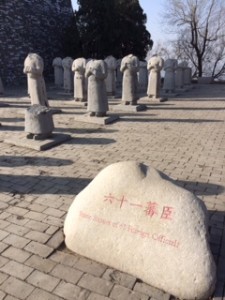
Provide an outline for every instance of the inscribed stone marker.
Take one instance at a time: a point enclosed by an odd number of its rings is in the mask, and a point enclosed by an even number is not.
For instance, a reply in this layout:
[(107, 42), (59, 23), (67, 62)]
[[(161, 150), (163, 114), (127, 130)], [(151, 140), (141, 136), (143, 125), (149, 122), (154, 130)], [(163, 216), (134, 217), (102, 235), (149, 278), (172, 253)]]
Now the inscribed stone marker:
[(182, 299), (206, 299), (212, 294), (215, 284), (216, 270), (207, 239), (207, 222), (206, 209), (202, 201), (186, 190), (177, 186), (167, 177), (153, 168), (134, 162), (121, 162), (109, 166), (100, 172), (95, 178), (76, 198), (69, 209), (64, 228), (66, 246), (75, 252), (135, 276), (147, 283)]

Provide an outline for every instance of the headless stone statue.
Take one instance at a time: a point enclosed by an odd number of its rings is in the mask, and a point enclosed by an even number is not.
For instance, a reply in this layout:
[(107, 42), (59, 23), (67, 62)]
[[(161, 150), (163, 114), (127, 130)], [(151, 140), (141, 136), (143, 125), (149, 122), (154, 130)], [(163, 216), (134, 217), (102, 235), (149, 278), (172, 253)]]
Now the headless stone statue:
[(73, 78), (72, 69), (73, 59), (71, 57), (67, 57), (62, 60), (62, 64), (64, 71), (64, 83), (63, 85), (65, 92), (70, 93), (72, 92), (73, 88)]
[(139, 89), (142, 91), (146, 91), (146, 90), (148, 83), (148, 76), (147, 65), (146, 61), (140, 61), (140, 68), (138, 74), (138, 81)]
[(63, 86), (63, 74), (62, 59), (60, 57), (56, 57), (53, 61), (52, 65), (54, 68), (54, 82), (57, 87), (59, 87)]
[(149, 74), (149, 78), (148, 85), (147, 94), (149, 98), (157, 98), (159, 97), (159, 93), (160, 87), (161, 77), (160, 73), (162, 69), (164, 64), (164, 60), (160, 57), (156, 55), (153, 56), (153, 57), (149, 59), (147, 69), (148, 67)]
[(42, 140), (47, 138), (51, 136), (54, 128), (52, 113), (50, 109), (45, 106), (43, 106), (35, 104), (28, 108), (25, 113), (25, 132), (27, 132), (27, 138), (29, 139)]
[(184, 66), (183, 62), (182, 62), (178, 64), (176, 68), (175, 79), (175, 83), (176, 89), (181, 90), (184, 88), (184, 70), (185, 66)]
[(29, 53), (24, 62), (24, 67), (23, 71), (26, 75), (27, 73), (28, 91), (29, 96), (30, 94), (31, 101), (31, 105), (38, 104), (44, 106), (49, 106), (48, 103), (46, 89), (45, 82), (42, 73), (43, 73), (44, 65), (43, 59), (37, 54), (35, 53)]
[(72, 70), (74, 73), (74, 97), (75, 101), (78, 101), (85, 102), (87, 98), (86, 94), (85, 81), (85, 77), (86, 59), (84, 58), (78, 58), (74, 60), (72, 66)]
[(192, 71), (192, 70), (189, 66), (188, 68), (188, 63), (187, 61), (183, 61), (183, 65), (184, 81), (184, 85), (185, 87), (189, 87), (191, 85)]
[(166, 93), (173, 93), (175, 89), (175, 71), (177, 64), (177, 60), (175, 59), (167, 59), (165, 62), (164, 66), (165, 74), (164, 80), (163, 89)]
[(108, 70), (108, 74), (106, 80), (105, 79), (106, 86), (106, 90), (108, 95), (113, 96), (115, 95), (116, 88), (115, 79), (115, 73), (117, 66), (117, 60), (112, 56), (108, 56), (104, 61), (106, 62)]
[(137, 57), (132, 54), (129, 54), (122, 59), (120, 71), (123, 73), (122, 96), (122, 103), (126, 105), (128, 104), (135, 105), (137, 104), (137, 86), (138, 82), (137, 77), (137, 73), (139, 69), (139, 61)]
[(87, 111), (89, 112), (90, 116), (94, 116), (101, 117), (106, 116), (106, 112), (108, 111), (108, 102), (105, 83), (105, 79), (107, 76), (107, 67), (106, 63), (102, 60), (91, 60), (87, 63), (85, 75), (88, 79), (88, 104)]
[(117, 87), (121, 87), (122, 86), (122, 82), (123, 74), (120, 70), (121, 63), (122, 59), (118, 59), (117, 61), (116, 76), (116, 85)]

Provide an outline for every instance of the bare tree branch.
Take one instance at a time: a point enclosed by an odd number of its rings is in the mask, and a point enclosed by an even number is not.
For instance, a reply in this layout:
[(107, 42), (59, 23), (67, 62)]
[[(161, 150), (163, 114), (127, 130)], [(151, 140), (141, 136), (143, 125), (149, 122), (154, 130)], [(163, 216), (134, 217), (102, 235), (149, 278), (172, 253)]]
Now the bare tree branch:
[(210, 74), (216, 77), (224, 75), (225, 53), (225, 30), (224, 32), (225, 24), (225, 4), (223, 0), (168, 0), (168, 4), (165, 9), (164, 22), (168, 25), (172, 32), (176, 32), (177, 36), (177, 41), (173, 43), (173, 52), (179, 58), (188, 59), (196, 71), (196, 75), (200, 77), (206, 74)]

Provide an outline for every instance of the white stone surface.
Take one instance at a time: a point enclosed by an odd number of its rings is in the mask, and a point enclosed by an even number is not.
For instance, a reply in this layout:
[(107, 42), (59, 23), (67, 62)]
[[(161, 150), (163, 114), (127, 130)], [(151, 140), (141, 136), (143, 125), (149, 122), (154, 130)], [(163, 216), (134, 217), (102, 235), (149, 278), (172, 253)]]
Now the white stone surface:
[(138, 100), (137, 92), (138, 84), (137, 73), (139, 70), (139, 61), (137, 57), (132, 54), (129, 54), (122, 59), (120, 71), (123, 73), (122, 94), (122, 102), (126, 104), (130, 104), (135, 105), (137, 104), (137, 98)]
[(146, 91), (148, 83), (148, 77), (147, 62), (145, 61), (140, 61), (139, 65), (138, 80), (138, 85), (140, 90), (142, 90)]
[(183, 89), (184, 87), (184, 71), (186, 64), (183, 62), (182, 62), (178, 64), (176, 68), (175, 77), (175, 85), (176, 89)]
[(38, 151), (44, 151), (61, 144), (65, 142), (66, 141), (71, 139), (71, 135), (55, 133), (46, 139), (42, 140), (31, 139), (27, 139), (24, 134), (17, 134), (8, 138), (4, 140), (4, 143), (20, 147), (31, 149)]
[(135, 276), (147, 283), (182, 299), (207, 299), (213, 291), (215, 283), (215, 265), (212, 257), (207, 239), (207, 223), (206, 210), (202, 201), (189, 192), (175, 185), (164, 175), (160, 174), (157, 170), (135, 162), (121, 162), (109, 166), (102, 170), (86, 188), (78, 194), (68, 211), (64, 226), (65, 240), (67, 247), (75, 252)]
[(146, 110), (147, 109), (146, 105), (143, 104), (131, 105), (118, 104), (111, 106), (110, 110), (111, 109), (113, 111), (119, 112), (119, 111), (128, 113), (132, 113)]
[(52, 113), (50, 109), (44, 106), (37, 105), (33, 105), (26, 109), (25, 114), (25, 132), (37, 136), (43, 136), (47, 137), (47, 136), (51, 135), (52, 132), (54, 128)]
[(118, 59), (117, 62), (116, 77), (116, 86), (121, 87), (122, 85), (123, 74), (120, 70), (121, 64), (122, 59)]
[(86, 59), (84, 58), (78, 58), (74, 60), (72, 66), (72, 70), (74, 73), (74, 99), (77, 101), (79, 101), (83, 102), (87, 100), (87, 93), (85, 85), (85, 77)]
[(183, 65), (184, 69), (183, 71), (184, 73), (184, 85), (185, 87), (189, 87), (191, 85), (192, 77), (192, 69), (188, 66), (188, 62), (185, 61)]
[(104, 61), (105, 61), (106, 65), (107, 63), (108, 74), (105, 80), (106, 86), (106, 90), (108, 95), (115, 95), (116, 89), (116, 75), (117, 61), (114, 57), (110, 55), (111, 56), (107, 56)]
[(54, 82), (57, 87), (59, 87), (63, 86), (63, 71), (62, 62), (62, 58), (58, 57), (57, 57), (53, 60), (52, 65), (54, 69)]
[(177, 64), (177, 60), (175, 59), (167, 59), (164, 64), (164, 69), (165, 73), (164, 80), (163, 89), (165, 93), (173, 93), (175, 89), (175, 71)]
[(109, 110), (105, 83), (105, 79), (107, 76), (107, 67), (106, 63), (102, 60), (90, 60), (87, 64), (86, 68), (85, 75), (88, 79), (88, 102), (87, 111), (91, 113), (94, 116), (105, 116), (107, 111)]
[(44, 106), (49, 106), (48, 103), (46, 89), (45, 82), (43, 76), (44, 64), (43, 60), (38, 54), (34, 53), (29, 53), (24, 62), (24, 67), (23, 72), (28, 75), (27, 76), (28, 90), (28, 94), (30, 95), (31, 101), (31, 105), (38, 104)]
[(118, 120), (119, 118), (119, 116), (117, 115), (109, 115), (101, 117), (92, 116), (92, 117), (87, 113), (88, 114), (80, 115), (76, 115), (74, 119), (75, 121), (87, 123), (93, 124), (106, 125), (114, 122)]
[(67, 93), (71, 93), (73, 90), (73, 76), (72, 69), (73, 59), (71, 57), (67, 57), (62, 60), (62, 64), (64, 72), (64, 83), (63, 85), (64, 89)]
[(160, 86), (161, 82), (161, 75), (160, 73), (162, 69), (164, 64), (164, 60), (160, 57), (156, 55), (149, 59), (147, 68), (148, 68), (149, 73), (149, 77), (147, 93), (148, 97), (154, 99), (159, 97)]

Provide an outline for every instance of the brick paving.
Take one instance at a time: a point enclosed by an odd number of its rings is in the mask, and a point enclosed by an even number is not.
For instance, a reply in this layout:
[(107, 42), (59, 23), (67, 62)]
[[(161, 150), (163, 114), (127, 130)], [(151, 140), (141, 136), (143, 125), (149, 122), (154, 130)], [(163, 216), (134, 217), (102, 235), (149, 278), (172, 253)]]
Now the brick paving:
[[(225, 152), (225, 86), (220, 84), (212, 85), (195, 85), (195, 88), (163, 103), (148, 103), (144, 96), (139, 101), (148, 105), (148, 110), (135, 113), (119, 113), (120, 121), (107, 125), (88, 124), (75, 121), (75, 116), (85, 113), (85, 108), (74, 105), (74, 101), (61, 95), (55, 90), (49, 88), (50, 106), (62, 109), (62, 114), (54, 114), (55, 132), (70, 134), (72, 139), (57, 147), (41, 152), (4, 143), (4, 139), (22, 134), (24, 129), (24, 110), (29, 104), (24, 88), (6, 90), (6, 94), (0, 101), (11, 106), (0, 108), (0, 175), (0, 299), (9, 300), (21, 299), (34, 300), (77, 300), (167, 300), (175, 298), (142, 282), (137, 278), (75, 254), (66, 249), (63, 240), (62, 229), (67, 210), (74, 198), (95, 176), (99, 171), (111, 163), (127, 160), (135, 160), (157, 168), (176, 180), (179, 185), (193, 192), (204, 201), (209, 211), (210, 221), (210, 244), (217, 265), (218, 275), (217, 285), (213, 299), (220, 300), (225, 299)], [(110, 100), (110, 105), (115, 105), (119, 100)]]

